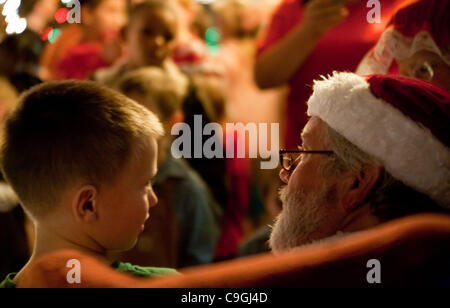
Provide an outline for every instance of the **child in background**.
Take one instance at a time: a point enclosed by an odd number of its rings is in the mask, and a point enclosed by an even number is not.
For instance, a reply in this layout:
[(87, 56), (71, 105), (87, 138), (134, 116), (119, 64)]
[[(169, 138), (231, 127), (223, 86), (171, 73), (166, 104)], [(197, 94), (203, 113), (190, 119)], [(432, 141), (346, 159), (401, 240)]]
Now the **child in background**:
[[(208, 263), (212, 263), (220, 229), (220, 208), (212, 196), (207, 186), (196, 172), (182, 159), (176, 159), (169, 153), (173, 138), (169, 133), (159, 140), (159, 154), (158, 171), (154, 181), (154, 189), (158, 196), (160, 206), (151, 209), (150, 214), (153, 218), (160, 217), (164, 219), (153, 219), (141, 235), (135, 248), (121, 255), (121, 259), (144, 265), (148, 264), (177, 268)], [(166, 131), (170, 132), (173, 125), (183, 121), (183, 114), (181, 110), (182, 98), (178, 93), (176, 81), (160, 68), (155, 67), (139, 69), (128, 74), (119, 82), (119, 88), (122, 92), (138, 102), (156, 114), (161, 120)]]
[[(192, 127), (195, 113), (202, 115), (205, 124), (216, 120), (209, 111), (214, 109), (201, 92), (206, 82), (196, 82), (194, 78), (190, 79), (182, 73), (173, 61), (171, 56), (178, 33), (177, 13), (170, 4), (164, 1), (150, 0), (135, 5), (131, 9), (129, 19), (130, 21), (123, 33), (123, 37), (126, 43), (127, 55), (126, 59), (109, 68), (101, 69), (94, 74), (93, 79), (116, 89), (119, 81), (126, 73), (142, 67), (161, 67), (182, 89), (189, 88), (188, 93), (183, 104), (183, 111), (186, 123)], [(224, 190), (225, 184), (225, 163), (223, 159), (217, 164), (218, 160), (204, 160), (197, 159), (188, 161), (191, 165), (202, 177), (211, 189), (216, 200), (222, 205), (226, 202), (222, 196), (227, 194)]]
[(99, 70), (94, 75), (94, 79), (112, 87), (115, 87), (120, 78), (128, 72), (140, 68), (150, 66), (161, 68), (177, 79), (183, 79), (181, 73), (173, 62), (170, 57), (173, 49), (177, 33), (177, 17), (172, 7), (164, 1), (151, 0), (140, 3), (132, 7), (130, 12), (128, 25), (122, 32), (122, 38), (125, 42), (126, 54), (126, 58), (111, 67)]
[(173, 54), (174, 61), (183, 72), (189, 75), (200, 74), (206, 75), (221, 76), (223, 73), (223, 67), (221, 59), (212, 54), (205, 42), (205, 36), (207, 28), (213, 25), (210, 16), (204, 7), (194, 0), (167, 0), (175, 9), (178, 19), (178, 34)]
[[(115, 88), (122, 77), (127, 73), (142, 67), (160, 67), (182, 88), (188, 87), (188, 93), (183, 103), (184, 122), (192, 128), (194, 127), (195, 115), (202, 115), (203, 125), (213, 122), (222, 122), (223, 118), (224, 93), (217, 85), (221, 80), (208, 74), (196, 74), (192, 76), (187, 76), (182, 73), (171, 58), (174, 46), (177, 41), (178, 15), (170, 3), (154, 0), (149, 0), (135, 5), (131, 9), (129, 19), (130, 21), (123, 33), (126, 42), (127, 58), (112, 67), (99, 70), (94, 74), (94, 79)], [(229, 183), (236, 183), (227, 173), (227, 160), (223, 158), (216, 158), (210, 159), (204, 158), (195, 158), (185, 159), (189, 164), (206, 182), (218, 204), (224, 209), (231, 203), (236, 203), (240, 198), (233, 196), (229, 197), (233, 192), (233, 188)], [(237, 251), (237, 242), (233, 241), (233, 252)], [(224, 212), (225, 221), (229, 215)], [(235, 204), (238, 209), (243, 207)], [(245, 200), (238, 203), (247, 203)], [(191, 135), (193, 141), (195, 136)], [(222, 143), (223, 139), (217, 141)], [(235, 239), (234, 235), (229, 235)]]
[(57, 79), (86, 79), (99, 68), (109, 66), (122, 55), (122, 48), (119, 34), (121, 29), (126, 23), (126, 0), (80, 0), (82, 9), (81, 13), (82, 19), (82, 34), (81, 41), (76, 45), (70, 48), (63, 56), (60, 62), (57, 66)]
[[(149, 208), (156, 205), (157, 198), (152, 189), (152, 180), (157, 172), (157, 141), (163, 134), (163, 128), (156, 116), (145, 108), (117, 92), (90, 82), (69, 81), (43, 84), (26, 92), (5, 124), (5, 133), (0, 155), (3, 174), (18, 196), (25, 211), (34, 222), (36, 234), (36, 242), (29, 263), (17, 274), (9, 274), (0, 287), (14, 288), (34, 260), (48, 253), (65, 249), (76, 250), (96, 257), (109, 263), (105, 255), (112, 250), (126, 250), (133, 247), (149, 216)], [(174, 273), (174, 270), (161, 268), (143, 268), (115, 261), (112, 265), (116, 269), (142, 276), (151, 276)]]

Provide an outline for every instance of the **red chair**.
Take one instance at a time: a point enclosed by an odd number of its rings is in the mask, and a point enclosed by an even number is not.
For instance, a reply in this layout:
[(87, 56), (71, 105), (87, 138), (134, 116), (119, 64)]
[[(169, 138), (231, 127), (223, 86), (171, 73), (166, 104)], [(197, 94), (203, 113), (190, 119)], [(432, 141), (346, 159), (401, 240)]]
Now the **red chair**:
[[(62, 251), (44, 257), (37, 261), (19, 283), (19, 287), (115, 287), (184, 288), (239, 287), (245, 288), (256, 287), (270, 288), (281, 287), (371, 287), (375, 286), (388, 287), (450, 286), (450, 215), (420, 214), (399, 219), (379, 226), (370, 230), (354, 234), (336, 241), (311, 245), (293, 252), (284, 253), (279, 255), (266, 254), (205, 266), (186, 269), (182, 271), (183, 275), (152, 279), (141, 279), (117, 272), (95, 259), (76, 252)], [(65, 280), (69, 269), (65, 267), (67, 260), (77, 258), (81, 263), (81, 275), (82, 279), (80, 284), (70, 284)], [(366, 277), (371, 269), (367, 267), (367, 262), (372, 259), (376, 259), (380, 262), (381, 284), (369, 284)]]

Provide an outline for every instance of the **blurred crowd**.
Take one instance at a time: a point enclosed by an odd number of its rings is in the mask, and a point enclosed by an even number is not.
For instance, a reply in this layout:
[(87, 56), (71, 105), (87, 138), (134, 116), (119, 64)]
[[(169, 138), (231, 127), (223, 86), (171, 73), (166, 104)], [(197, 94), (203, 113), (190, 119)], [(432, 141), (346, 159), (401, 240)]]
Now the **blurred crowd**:
[[(224, 159), (202, 160), (192, 159), (182, 163), (170, 157), (170, 127), (179, 122), (192, 123), (194, 114), (204, 115), (204, 122), (224, 123), (228, 122), (257, 123), (279, 122), (286, 91), (282, 88), (268, 91), (258, 89), (253, 77), (257, 38), (279, 1), (221, 1), (208, 5), (189, 0), (152, 1), (100, 0), (81, 0), (81, 23), (70, 23), (66, 18), (71, 7), (59, 0), (23, 0), (18, 10), (19, 16), (27, 20), (27, 28), (21, 33), (7, 34), (5, 21), (0, 26), (1, 122), (14, 107), (16, 100), (22, 92), (45, 81), (70, 79), (99, 81), (124, 93), (148, 106), (160, 116), (166, 129), (165, 154), (155, 187), (161, 205), (152, 209), (153, 224), (141, 236), (135, 249), (117, 257), (143, 265), (181, 267), (237, 257), (241, 243), (260, 226), (270, 223), (279, 210), (276, 192), (278, 184), (268, 179), (274, 177), (274, 172), (259, 170), (259, 164), (248, 159), (235, 159), (230, 162)], [(12, 252), (9, 256), (2, 256), (0, 277), (25, 262), (33, 248), (34, 237), (32, 224), (18, 207), (9, 206), (17, 201), (11, 193), (1, 211), (2, 226), (1, 239), (2, 250)], [(182, 192), (189, 196), (176, 201), (173, 191)]]
[[(448, 4), (441, 17), (435, 11), (422, 13), (421, 19), (416, 16), (401, 16), (391, 19), (398, 8), (411, 0), (381, 0), (380, 23), (371, 23), (366, 19), (370, 10), (365, 1), (301, 0), (220, 0), (207, 4), (191, 0), (81, 0), (81, 23), (69, 23), (67, 17), (71, 8), (62, 0), (25, 0), (18, 6), (18, 15), (26, 20), (26, 28), (18, 34), (7, 33), (8, 22), (0, 19), (0, 124), (13, 109), (19, 96), (25, 91), (46, 81), (71, 79), (96, 81), (121, 92), (152, 111), (160, 118), (167, 135), (159, 141), (158, 172), (153, 184), (160, 205), (149, 210), (151, 218), (133, 249), (109, 257), (141, 265), (180, 268), (230, 259), (267, 251), (271, 225), (282, 209), (277, 192), (283, 181), (278, 178), (279, 170), (260, 170), (259, 159), (237, 158), (191, 159), (177, 160), (170, 155), (170, 147), (174, 137), (169, 133), (175, 124), (183, 122), (193, 126), (195, 115), (202, 115), (204, 123), (281, 123), (280, 145), (284, 148), (294, 148), (300, 144), (300, 133), (308, 120), (305, 103), (312, 94), (313, 81), (336, 70), (372, 74), (398, 74), (430, 81), (446, 90), (450, 90), (450, 53)], [(0, 278), (21, 268), (29, 257), (34, 245), (33, 225), (18, 205), (18, 201), (10, 187), (3, 180), (0, 187), (0, 246), (3, 253), (0, 257)], [(252, 147), (247, 138), (234, 133), (237, 142)], [(403, 30), (409, 18), (417, 20), (414, 26)], [(0, 1), (1, 12), (9, 1)], [(425, 37), (416, 40), (416, 34), (425, 32)], [(395, 39), (405, 43), (405, 51)]]

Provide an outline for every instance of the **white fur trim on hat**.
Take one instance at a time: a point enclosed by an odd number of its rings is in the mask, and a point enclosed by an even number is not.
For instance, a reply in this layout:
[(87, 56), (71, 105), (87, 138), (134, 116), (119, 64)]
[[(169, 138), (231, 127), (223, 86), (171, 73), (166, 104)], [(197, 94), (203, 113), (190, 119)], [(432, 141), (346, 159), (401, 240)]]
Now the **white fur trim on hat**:
[(314, 94), (308, 100), (308, 115), (319, 117), (340, 134), (362, 150), (380, 160), (385, 168), (392, 176), (420, 192), (426, 194), (445, 208), (450, 208), (450, 149), (437, 139), (428, 128), (423, 127), (386, 102), (375, 97), (371, 92), (368, 82), (362, 77), (352, 73), (342, 73), (334, 72), (332, 77), (314, 82)]

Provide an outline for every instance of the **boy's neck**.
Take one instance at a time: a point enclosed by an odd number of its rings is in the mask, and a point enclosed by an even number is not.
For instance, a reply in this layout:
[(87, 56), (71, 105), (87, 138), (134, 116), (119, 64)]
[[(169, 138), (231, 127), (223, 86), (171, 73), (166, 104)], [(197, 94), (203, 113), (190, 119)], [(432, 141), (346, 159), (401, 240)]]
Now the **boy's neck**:
[(14, 280), (17, 283), (22, 277), (23, 273), (27, 271), (29, 267), (33, 262), (41, 257), (50, 253), (62, 250), (75, 250), (84, 254), (89, 255), (107, 263), (110, 263), (106, 256), (106, 251), (97, 243), (92, 239), (87, 239), (83, 242), (85, 243), (73, 241), (51, 228), (43, 226), (38, 224), (39, 225), (35, 225), (35, 243), (32, 254), (28, 262), (15, 277)]
[(36, 259), (44, 255), (55, 251), (62, 250), (76, 250), (86, 254), (93, 255), (106, 260), (106, 251), (94, 240), (90, 238), (84, 239), (78, 239), (75, 241), (61, 234), (57, 231), (47, 227), (37, 225), (35, 228), (35, 244), (32, 255), (31, 259)]

